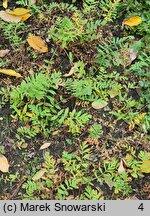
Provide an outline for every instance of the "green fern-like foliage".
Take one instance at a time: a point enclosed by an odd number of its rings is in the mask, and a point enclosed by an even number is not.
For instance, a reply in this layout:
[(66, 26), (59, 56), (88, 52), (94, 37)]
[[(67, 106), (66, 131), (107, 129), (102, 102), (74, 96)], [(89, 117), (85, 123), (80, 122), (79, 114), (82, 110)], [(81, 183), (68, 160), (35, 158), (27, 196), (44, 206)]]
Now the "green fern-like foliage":
[(92, 139), (97, 140), (98, 140), (100, 136), (102, 133), (102, 126), (100, 124), (94, 123), (89, 129), (89, 135)]
[(43, 165), (46, 170), (47, 170), (46, 174), (47, 178), (46, 179), (48, 182), (49, 183), (48, 179), (49, 180), (50, 180), (54, 183), (52, 184), (56, 183), (56, 181), (58, 177), (59, 176), (55, 173), (57, 172), (56, 161), (49, 152), (45, 152), (44, 157), (44, 165)]
[(76, 42), (80, 44), (85, 43), (89, 41), (92, 41), (101, 37), (101, 35), (97, 33), (96, 32), (98, 26), (99, 26), (101, 22), (99, 20), (95, 22), (87, 19), (84, 19), (83, 15), (78, 11), (76, 10), (71, 19), (66, 16), (62, 18), (63, 17), (58, 17), (55, 22), (55, 26), (54, 24), (49, 31), (48, 39), (52, 39), (56, 42), (59, 43), (62, 48), (67, 48), (67, 45), (71, 42)]
[(99, 6), (102, 10), (103, 12), (102, 17), (103, 15), (105, 22), (103, 23), (109, 22), (116, 18), (118, 6), (119, 6), (119, 2), (122, 0), (102, 0), (101, 2), (100, 0), (100, 4)]
[(50, 126), (55, 123), (52, 120), (52, 116), (58, 112), (61, 108), (58, 104), (58, 102), (55, 98), (56, 93), (58, 88), (57, 84), (60, 77), (60, 73), (53, 73), (50, 78), (49, 74), (38, 73), (40, 74), (34, 76), (28, 77), (17, 87), (12, 89), (11, 93), (10, 94), (10, 102), (11, 106), (14, 110), (14, 114), (19, 117), (20, 120), (24, 122), (28, 122), (32, 123), (32, 126), (36, 126), (40, 128), (37, 130), (41, 130), (44, 132), (45, 136), (48, 136), (48, 132), (51, 130)]
[(98, 98), (98, 97), (94, 91), (93, 84), (93, 79), (89, 78), (85, 78), (81, 80), (75, 80), (73, 81), (72, 79), (68, 79), (66, 82), (66, 86), (67, 90), (69, 90), (73, 95), (81, 100), (92, 101), (93, 101)]
[(90, 172), (90, 168), (89, 170), (91, 164), (89, 160), (90, 159), (91, 149), (87, 143), (85, 142), (83, 142), (80, 147), (78, 153), (74, 154), (69, 154), (68, 152), (64, 151), (62, 157), (63, 164), (65, 171), (67, 175), (67, 179), (65, 179), (65, 181), (59, 185), (56, 198), (59, 199), (66, 199), (74, 190), (79, 188), (79, 185), (83, 185), (91, 182)]
[(29, 180), (27, 182), (23, 184), (22, 188), (26, 190), (25, 191), (23, 199), (28, 200), (39, 200), (39, 197), (36, 195), (35, 197), (35, 192), (39, 191), (40, 190), (40, 186), (39, 182), (36, 182)]
[(102, 193), (101, 193), (96, 190), (92, 189), (92, 187), (88, 185), (89, 186), (86, 186), (84, 193), (80, 196), (80, 200), (100, 200), (102, 197)]
[(115, 39), (115, 36), (112, 40), (102, 41), (98, 48), (98, 54), (96, 58), (96, 63), (98, 63), (100, 65), (105, 67), (106, 68), (110, 68), (111, 64), (115, 65), (113, 66), (117, 66), (121, 65), (126, 66), (126, 59), (124, 59), (124, 54), (127, 50), (129, 47), (128, 41), (134, 39), (134, 37), (130, 36), (121, 38), (116, 37)]
[(69, 127), (69, 132), (74, 133), (78, 133), (85, 127), (86, 123), (90, 120), (92, 116), (90, 114), (84, 113), (81, 111), (78, 112), (74, 109), (73, 111), (69, 113), (69, 117), (66, 119), (64, 124)]

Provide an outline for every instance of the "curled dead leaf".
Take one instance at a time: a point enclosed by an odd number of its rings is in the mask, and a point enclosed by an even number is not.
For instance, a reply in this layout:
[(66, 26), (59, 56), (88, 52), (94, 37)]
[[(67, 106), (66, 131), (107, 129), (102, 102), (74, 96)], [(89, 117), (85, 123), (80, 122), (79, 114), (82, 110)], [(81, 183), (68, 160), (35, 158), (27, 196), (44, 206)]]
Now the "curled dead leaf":
[(20, 74), (13, 70), (9, 69), (0, 69), (0, 73), (6, 74), (7, 75), (14, 76), (18, 78), (22, 77)]
[(5, 172), (9, 172), (9, 164), (7, 159), (4, 155), (0, 154), (0, 171)]
[(32, 47), (34, 49), (44, 53), (47, 52), (48, 52), (48, 47), (46, 43), (45, 44), (45, 40), (44, 42), (41, 37), (32, 35), (28, 37), (27, 40), (27, 41), (31, 48)]

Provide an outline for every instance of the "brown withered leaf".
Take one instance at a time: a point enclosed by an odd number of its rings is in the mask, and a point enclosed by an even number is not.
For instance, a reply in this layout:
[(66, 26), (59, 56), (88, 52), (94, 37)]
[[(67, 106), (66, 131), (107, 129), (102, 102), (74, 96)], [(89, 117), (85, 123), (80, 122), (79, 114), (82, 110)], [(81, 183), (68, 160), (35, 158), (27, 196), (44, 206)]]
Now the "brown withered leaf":
[(11, 50), (6, 49), (4, 50), (0, 50), (0, 58), (2, 58), (6, 56), (9, 52)]
[(119, 175), (120, 174), (126, 171), (125, 170), (125, 169), (123, 165), (123, 160), (121, 158), (120, 164), (118, 170)]
[(14, 76), (18, 78), (22, 77), (20, 74), (13, 70), (9, 69), (0, 69), (0, 73), (6, 74), (7, 75)]
[(43, 150), (49, 147), (51, 143), (47, 142), (43, 144), (40, 148), (40, 150)]
[(9, 172), (9, 164), (7, 159), (4, 155), (0, 154), (0, 171), (5, 172)]
[(48, 52), (48, 47), (46, 43), (45, 44), (45, 40), (44, 42), (41, 37), (32, 35), (28, 37), (27, 40), (27, 41), (31, 48), (32, 47), (34, 49), (44, 53), (47, 52)]

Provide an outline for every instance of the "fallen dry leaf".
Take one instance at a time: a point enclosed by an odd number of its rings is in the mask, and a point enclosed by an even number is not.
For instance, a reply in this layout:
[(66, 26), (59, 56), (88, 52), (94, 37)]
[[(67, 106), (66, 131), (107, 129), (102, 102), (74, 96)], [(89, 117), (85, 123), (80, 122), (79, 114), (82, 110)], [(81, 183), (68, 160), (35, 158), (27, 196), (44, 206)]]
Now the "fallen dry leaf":
[(0, 171), (5, 172), (9, 172), (9, 164), (7, 159), (4, 155), (0, 154)]
[(5, 21), (8, 22), (13, 22), (17, 23), (21, 21), (22, 18), (20, 17), (14, 16), (10, 14), (9, 14), (5, 11), (1, 10), (3, 11), (0, 11), (0, 18)]
[(98, 100), (97, 100), (93, 102), (92, 103), (92, 107), (95, 109), (100, 109), (104, 107), (108, 104), (107, 102), (101, 99), (100, 99)]
[(78, 67), (78, 63), (76, 63), (78, 62), (74, 63), (74, 65), (69, 72), (69, 73), (64, 74), (63, 77), (67, 77), (71, 76), (76, 72), (79, 70)]
[(120, 174), (126, 171), (125, 170), (125, 169), (123, 165), (123, 160), (121, 158), (120, 164), (118, 170), (119, 175)]
[(3, 7), (6, 8), (8, 7), (8, 1), (10, 0), (3, 0)]
[(6, 74), (7, 75), (14, 76), (18, 78), (22, 77), (20, 74), (13, 70), (9, 69), (0, 69), (0, 73)]
[(46, 169), (42, 169), (40, 170), (33, 176), (32, 180), (35, 181), (36, 181), (42, 177), (46, 171)]
[(137, 53), (139, 52), (132, 49), (129, 49), (128, 52), (129, 57), (132, 64), (132, 60), (133, 62), (137, 57)]
[(8, 12), (6, 13), (17, 16), (21, 16), (29, 13), (30, 11), (31, 13), (31, 10), (23, 8), (16, 8), (13, 10), (6, 11)]
[(41, 150), (45, 149), (49, 147), (51, 143), (47, 143), (49, 142), (45, 143), (40, 147), (40, 151)]
[(145, 160), (141, 166), (141, 167), (140, 171), (144, 173), (150, 173), (150, 160)]
[(31, 15), (29, 12), (32, 11), (24, 8), (17, 8), (13, 10), (0, 11), (0, 19), (1, 17), (4, 21), (9, 22), (13, 22), (18, 23), (18, 22), (27, 20)]
[(26, 14), (21, 16), (23, 18), (20, 20), (25, 21), (32, 15), (30, 14)]
[(5, 49), (7, 50), (0, 50), (0, 58), (2, 58), (6, 56), (9, 52), (11, 50)]
[(28, 44), (34, 49), (44, 53), (44, 52), (48, 52), (48, 48), (45, 42), (46, 41), (44, 41), (38, 36), (34, 36), (32, 35), (28, 37), (27, 40)]
[(127, 25), (131, 27), (139, 25), (142, 21), (141, 17), (137, 16), (131, 16), (133, 17), (129, 17), (129, 18), (124, 20), (123, 23), (123, 25)]

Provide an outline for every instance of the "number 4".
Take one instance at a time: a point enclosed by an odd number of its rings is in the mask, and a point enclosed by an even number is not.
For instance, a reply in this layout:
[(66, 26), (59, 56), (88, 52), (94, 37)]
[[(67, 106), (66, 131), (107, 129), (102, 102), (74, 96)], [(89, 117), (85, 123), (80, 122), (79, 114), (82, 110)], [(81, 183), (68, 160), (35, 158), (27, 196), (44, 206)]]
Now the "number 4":
[(143, 203), (141, 203), (138, 208), (139, 210), (143, 211), (144, 210)]

